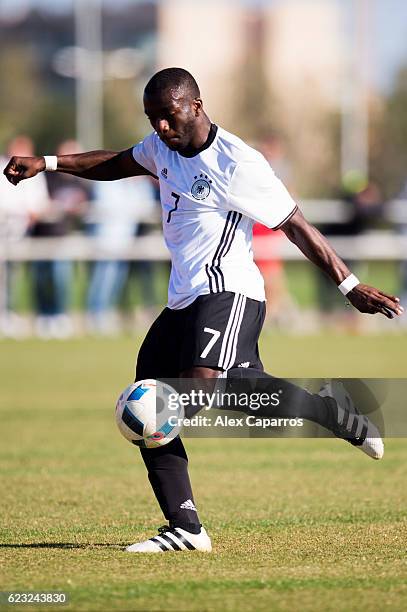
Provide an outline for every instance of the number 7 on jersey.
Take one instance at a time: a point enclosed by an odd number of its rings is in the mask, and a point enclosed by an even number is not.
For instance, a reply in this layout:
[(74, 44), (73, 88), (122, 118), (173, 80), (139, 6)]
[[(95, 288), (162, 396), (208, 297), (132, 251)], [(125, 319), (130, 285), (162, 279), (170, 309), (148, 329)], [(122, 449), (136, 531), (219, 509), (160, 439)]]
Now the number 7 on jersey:
[(218, 339), (220, 337), (221, 333), (220, 331), (212, 329), (212, 328), (205, 327), (203, 331), (212, 335), (212, 336), (204, 350), (202, 352), (200, 356), (202, 358), (206, 358)]
[(169, 223), (170, 222), (172, 213), (176, 211), (178, 207), (178, 204), (180, 199), (180, 195), (174, 192), (172, 192), (171, 195), (171, 197), (175, 198), (175, 206), (168, 212), (167, 223)]

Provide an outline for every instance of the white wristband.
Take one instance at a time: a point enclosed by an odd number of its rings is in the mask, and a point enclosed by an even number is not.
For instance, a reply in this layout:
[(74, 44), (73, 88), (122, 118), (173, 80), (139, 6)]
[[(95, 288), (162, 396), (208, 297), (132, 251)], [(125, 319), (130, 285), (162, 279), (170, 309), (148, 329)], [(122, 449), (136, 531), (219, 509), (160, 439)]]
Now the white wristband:
[(359, 279), (353, 274), (351, 274), (341, 282), (338, 286), (339, 291), (344, 295), (346, 296), (350, 291), (360, 283)]
[(44, 156), (45, 164), (45, 170), (48, 171), (55, 171), (57, 170), (58, 160), (57, 156)]

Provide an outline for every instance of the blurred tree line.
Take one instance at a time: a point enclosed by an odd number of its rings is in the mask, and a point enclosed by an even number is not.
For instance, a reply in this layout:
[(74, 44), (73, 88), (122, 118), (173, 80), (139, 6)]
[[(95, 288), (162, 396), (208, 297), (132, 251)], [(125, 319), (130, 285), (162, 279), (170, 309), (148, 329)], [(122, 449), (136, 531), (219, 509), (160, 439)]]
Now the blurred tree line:
[[(74, 45), (74, 25), (72, 15), (50, 15), (33, 11), (28, 18), (18, 24), (0, 22), (0, 71), (1, 77), (0, 100), (0, 147), (3, 152), (9, 139), (20, 132), (33, 137), (37, 151), (52, 152), (61, 140), (74, 137), (75, 131), (75, 79), (60, 76), (53, 70), (53, 58), (60, 47)], [(245, 64), (236, 76), (239, 95), (236, 99), (233, 121), (234, 129), (244, 138), (254, 141), (259, 139), (265, 127), (278, 130), (286, 138), (288, 156), (298, 177), (299, 195), (311, 197), (336, 197), (340, 190), (340, 109), (310, 110), (306, 122), (279, 106), (274, 94), (267, 85), (258, 59), (262, 49), (256, 48), (255, 41), (261, 39), (258, 30), (254, 29)], [(145, 82), (155, 67), (154, 49), (157, 24), (157, 7), (151, 2), (137, 4), (105, 16), (103, 38), (105, 51), (125, 46), (140, 50), (143, 64), (136, 78), (106, 79), (104, 85), (104, 144), (106, 148), (119, 149), (129, 146), (143, 136), (149, 129), (142, 107), (142, 93)], [(386, 197), (395, 197), (406, 179), (407, 169), (407, 66), (399, 72), (392, 91), (385, 96), (372, 96), (370, 107), (370, 178), (379, 184)]]
[(399, 72), (391, 93), (378, 104), (376, 109), (373, 109), (370, 133), (370, 163), (371, 173), (379, 185), (381, 185), (387, 197), (395, 197), (407, 179), (407, 66), (403, 66)]
[[(75, 136), (75, 79), (62, 76), (55, 71), (54, 62), (57, 51), (63, 47), (74, 47), (74, 23), (72, 14), (55, 15), (33, 10), (24, 21), (16, 23), (0, 22), (0, 72), (1, 76), (0, 101), (0, 148), (3, 152), (8, 141), (17, 134), (23, 133), (33, 137), (37, 151), (53, 151), (59, 142)], [(142, 91), (146, 80), (154, 68), (153, 38), (156, 27), (156, 8), (153, 3), (145, 2), (130, 6), (124, 11), (114, 11), (104, 15), (103, 46), (105, 53), (123, 47), (138, 49), (144, 63), (136, 78), (107, 78), (104, 82), (104, 144), (106, 148), (118, 149), (129, 146), (144, 135), (148, 129), (142, 106)]]

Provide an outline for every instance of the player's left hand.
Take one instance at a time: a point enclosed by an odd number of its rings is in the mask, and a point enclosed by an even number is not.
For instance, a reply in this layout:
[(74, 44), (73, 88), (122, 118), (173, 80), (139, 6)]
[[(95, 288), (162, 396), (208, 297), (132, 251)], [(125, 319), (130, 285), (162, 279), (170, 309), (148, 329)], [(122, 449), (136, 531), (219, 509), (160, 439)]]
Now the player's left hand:
[(403, 314), (404, 310), (398, 297), (387, 294), (373, 287), (359, 283), (356, 287), (347, 294), (346, 297), (353, 306), (363, 313), (374, 314), (379, 313), (384, 314), (387, 318), (392, 319), (395, 315), (399, 315)]

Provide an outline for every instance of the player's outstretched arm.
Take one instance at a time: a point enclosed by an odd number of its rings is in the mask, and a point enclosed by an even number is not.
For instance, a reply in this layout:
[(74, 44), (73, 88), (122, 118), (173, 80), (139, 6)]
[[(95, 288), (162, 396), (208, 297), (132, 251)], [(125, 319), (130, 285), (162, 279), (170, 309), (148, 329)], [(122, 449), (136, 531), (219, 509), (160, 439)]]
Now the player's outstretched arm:
[(106, 151), (94, 151), (78, 154), (52, 157), (53, 167), (47, 167), (46, 157), (12, 157), (4, 170), (4, 174), (11, 183), (16, 185), (22, 180), (30, 178), (45, 170), (50, 169), (92, 180), (112, 181), (133, 176), (147, 175), (151, 173), (136, 162), (133, 157), (131, 149), (120, 152)]
[[(281, 228), (286, 235), (303, 253), (307, 258), (329, 275), (338, 286), (351, 276), (351, 272), (326, 239), (314, 226), (307, 222), (299, 209)], [(403, 309), (400, 304), (399, 298), (385, 293), (373, 287), (358, 282), (346, 295), (347, 299), (361, 312), (370, 314), (381, 313), (390, 318), (403, 313)]]

